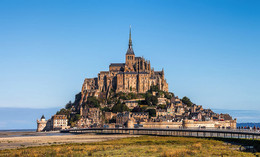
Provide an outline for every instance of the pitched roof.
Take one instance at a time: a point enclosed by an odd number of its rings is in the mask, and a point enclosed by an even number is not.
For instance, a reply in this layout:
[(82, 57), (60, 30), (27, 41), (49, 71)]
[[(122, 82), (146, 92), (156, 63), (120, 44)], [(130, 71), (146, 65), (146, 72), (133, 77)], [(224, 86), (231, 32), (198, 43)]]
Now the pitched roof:
[(126, 55), (134, 55), (134, 50), (133, 52), (132, 46), (129, 46), (128, 50), (127, 51)]
[(46, 116), (42, 115), (41, 119), (45, 119), (45, 117)]
[(120, 66), (121, 67), (125, 65), (125, 63), (111, 63), (110, 66)]

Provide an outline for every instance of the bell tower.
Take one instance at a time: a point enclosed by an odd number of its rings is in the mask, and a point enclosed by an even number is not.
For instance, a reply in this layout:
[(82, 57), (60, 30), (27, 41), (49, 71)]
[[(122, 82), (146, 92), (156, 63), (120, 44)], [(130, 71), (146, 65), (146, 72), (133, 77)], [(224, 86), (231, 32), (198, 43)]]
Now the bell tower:
[(125, 61), (126, 65), (130, 67), (134, 65), (133, 64), (135, 63), (135, 55), (132, 47), (131, 32), (131, 26), (130, 24), (129, 38), (128, 49), (126, 55)]

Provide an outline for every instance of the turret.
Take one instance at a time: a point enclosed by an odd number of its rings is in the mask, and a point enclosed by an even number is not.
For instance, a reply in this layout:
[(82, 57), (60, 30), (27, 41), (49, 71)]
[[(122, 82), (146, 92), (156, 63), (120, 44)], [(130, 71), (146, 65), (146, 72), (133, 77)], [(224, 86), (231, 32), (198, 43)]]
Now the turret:
[(45, 130), (46, 128), (47, 120), (46, 122), (45, 118), (43, 114), (41, 118), (39, 122), (39, 120), (37, 120), (37, 132), (40, 132)]

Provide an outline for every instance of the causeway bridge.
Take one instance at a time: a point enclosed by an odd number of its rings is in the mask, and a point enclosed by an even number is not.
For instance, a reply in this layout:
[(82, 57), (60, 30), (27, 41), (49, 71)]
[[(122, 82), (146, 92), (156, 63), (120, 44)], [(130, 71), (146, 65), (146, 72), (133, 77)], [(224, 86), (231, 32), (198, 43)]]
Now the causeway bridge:
[(209, 137), (226, 138), (249, 139), (256, 140), (260, 140), (260, 134), (259, 130), (253, 131), (255, 130), (247, 130), (217, 129), (183, 129), (155, 128), (84, 128), (82, 129), (72, 129), (62, 130), (59, 132), (64, 133), (79, 133), (79, 134), (83, 133), (87, 133), (108, 134), (121, 134), (142, 135), (148, 135), (169, 136), (177, 136), (196, 137)]

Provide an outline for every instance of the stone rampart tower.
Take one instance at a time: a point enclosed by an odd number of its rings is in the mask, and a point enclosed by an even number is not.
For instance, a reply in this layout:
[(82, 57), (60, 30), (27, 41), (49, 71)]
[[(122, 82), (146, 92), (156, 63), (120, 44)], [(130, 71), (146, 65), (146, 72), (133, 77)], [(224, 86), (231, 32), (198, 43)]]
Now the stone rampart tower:
[(37, 120), (37, 132), (39, 132), (44, 131), (44, 130), (46, 127), (47, 122), (43, 114), (40, 120)]

